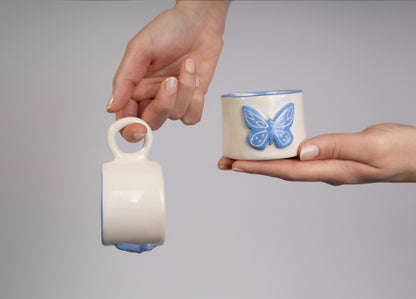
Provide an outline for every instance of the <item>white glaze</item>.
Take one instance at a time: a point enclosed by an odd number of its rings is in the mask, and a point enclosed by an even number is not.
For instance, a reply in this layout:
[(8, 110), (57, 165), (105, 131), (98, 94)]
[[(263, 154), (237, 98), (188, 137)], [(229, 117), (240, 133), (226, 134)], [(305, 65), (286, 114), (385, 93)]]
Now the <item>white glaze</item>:
[[(113, 161), (103, 164), (102, 173), (102, 239), (103, 245), (126, 244), (146, 245), (144, 244), (161, 245), (165, 239), (165, 193), (162, 169), (159, 163), (148, 160), (148, 154), (151, 148), (153, 140), (151, 128), (143, 120), (132, 117), (128, 117), (119, 120), (110, 126), (107, 136), (107, 144), (114, 157)], [(139, 123), (145, 125), (147, 129), (147, 133), (144, 139), (143, 147), (137, 153), (123, 153), (116, 144), (116, 134), (124, 127), (132, 123)]]
[[(251, 160), (263, 160), (287, 158), (297, 156), (299, 144), (306, 139), (306, 134), (304, 117), (303, 92), (299, 91), (286, 93), (285, 92), (267, 91), (269, 92), (227, 94), (222, 96), (222, 147), (223, 155), (232, 159)], [(251, 130), (246, 125), (244, 119), (242, 109), (244, 105), (250, 106), (259, 112), (267, 119), (275, 117), (278, 112), (288, 103), (293, 103), (295, 107), (294, 118), (293, 124), (291, 125), (290, 130), (294, 138), (292, 143), (288, 146), (284, 148), (277, 148), (275, 144), (269, 145), (263, 150), (257, 150), (250, 146), (247, 141), (247, 137)]]

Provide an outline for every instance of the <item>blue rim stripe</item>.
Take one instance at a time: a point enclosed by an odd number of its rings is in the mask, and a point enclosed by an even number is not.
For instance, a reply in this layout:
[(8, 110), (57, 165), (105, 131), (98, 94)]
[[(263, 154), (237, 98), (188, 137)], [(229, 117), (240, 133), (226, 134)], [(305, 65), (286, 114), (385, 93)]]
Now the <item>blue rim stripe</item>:
[(234, 92), (221, 95), (223, 96), (221, 97), (238, 98), (243, 98), (259, 96), (278, 95), (292, 94), (297, 93), (301, 93), (302, 91), (303, 90), (291, 89), (288, 89), (284, 90), (266, 90), (262, 91), (244, 92)]

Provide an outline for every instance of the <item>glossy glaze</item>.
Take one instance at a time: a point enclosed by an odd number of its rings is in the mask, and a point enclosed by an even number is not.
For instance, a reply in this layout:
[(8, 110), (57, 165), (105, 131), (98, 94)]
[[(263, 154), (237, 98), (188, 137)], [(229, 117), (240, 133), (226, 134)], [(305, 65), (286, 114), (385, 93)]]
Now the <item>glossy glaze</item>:
[[(121, 119), (110, 126), (107, 136), (107, 144), (114, 157), (113, 161), (103, 164), (102, 169), (102, 241), (104, 245), (115, 245), (119, 249), (138, 253), (150, 250), (164, 242), (165, 238), (165, 193), (162, 169), (159, 163), (147, 159), (153, 142), (152, 132), (149, 126), (140, 119), (131, 117)], [(139, 123), (147, 126), (147, 132), (143, 146), (140, 150), (134, 153), (123, 153), (116, 144), (116, 134), (124, 127), (132, 123)]]
[(267, 91), (232, 93), (229, 93), (222, 96), (222, 147), (224, 156), (235, 159), (252, 160), (263, 160), (287, 158), (297, 156), (299, 144), (306, 139), (306, 134), (304, 118), (303, 93), (301, 90), (271, 90)]

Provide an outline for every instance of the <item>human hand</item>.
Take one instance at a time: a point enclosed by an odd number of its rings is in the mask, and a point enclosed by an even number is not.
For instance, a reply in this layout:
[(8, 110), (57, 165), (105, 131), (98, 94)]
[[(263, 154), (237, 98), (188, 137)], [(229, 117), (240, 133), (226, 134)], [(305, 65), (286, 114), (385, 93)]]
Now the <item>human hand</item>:
[[(181, 119), (183, 123), (190, 125), (199, 122), (202, 114), (205, 94), (212, 79), (214, 72), (223, 44), (222, 37), (229, 1), (177, 1), (175, 7), (162, 13), (146, 26), (129, 42), (122, 60), (113, 80), (113, 90), (112, 95), (106, 107), (108, 112), (112, 113), (116, 112), (116, 119), (131, 116), (139, 117), (146, 121), (153, 130), (157, 129), (169, 118), (174, 120)], [(138, 124), (132, 124), (122, 130), (122, 134), (127, 141), (136, 142), (143, 138), (146, 132), (146, 128)]]
[(330, 134), (318, 136), (305, 141), (299, 147), (299, 158), (262, 161), (250, 161), (234, 160), (224, 157), (219, 160), (218, 165), (219, 169), (231, 169), (235, 171), (271, 176), (291, 181), (321, 181), (333, 185), (370, 183), (375, 182), (416, 182), (416, 127), (396, 124), (379, 124), (370, 127), (359, 133), (341, 134)]

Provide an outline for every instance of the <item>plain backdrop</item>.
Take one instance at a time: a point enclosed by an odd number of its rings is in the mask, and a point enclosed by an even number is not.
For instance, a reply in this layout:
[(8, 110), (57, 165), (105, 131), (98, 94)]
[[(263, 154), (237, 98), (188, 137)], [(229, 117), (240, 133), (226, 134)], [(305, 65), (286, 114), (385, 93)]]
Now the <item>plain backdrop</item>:
[[(396, 1), (235, 1), (230, 8), (224, 37), (225, 45), (212, 83), (208, 92), (202, 121), (194, 126), (185, 126), (178, 122), (169, 121), (155, 133), (151, 159), (161, 163), (164, 171), (167, 197), (167, 238), (164, 246), (140, 255), (122, 252), (112, 247), (103, 247), (100, 238), (100, 175), (102, 163), (112, 159), (105, 142), (107, 128), (113, 121), (113, 116), (106, 113), (105, 105), (111, 94), (111, 82), (128, 41), (157, 14), (174, 5), (174, 1), (1, 1), (0, 6), (0, 196), (0, 297), (5, 299), (106, 298), (310, 298), (323, 299), (416, 298), (416, 184), (378, 184), (333, 187), (322, 183), (296, 183), (260, 176), (218, 171), (216, 164), (221, 155), (221, 94), (232, 91), (297, 88), (304, 90), (306, 124), (308, 136), (340, 132), (357, 132), (375, 123), (394, 122), (415, 125), (416, 41), (416, 3)], [(139, 145), (129, 145), (120, 139), (120, 146), (127, 151), (137, 150)]]

